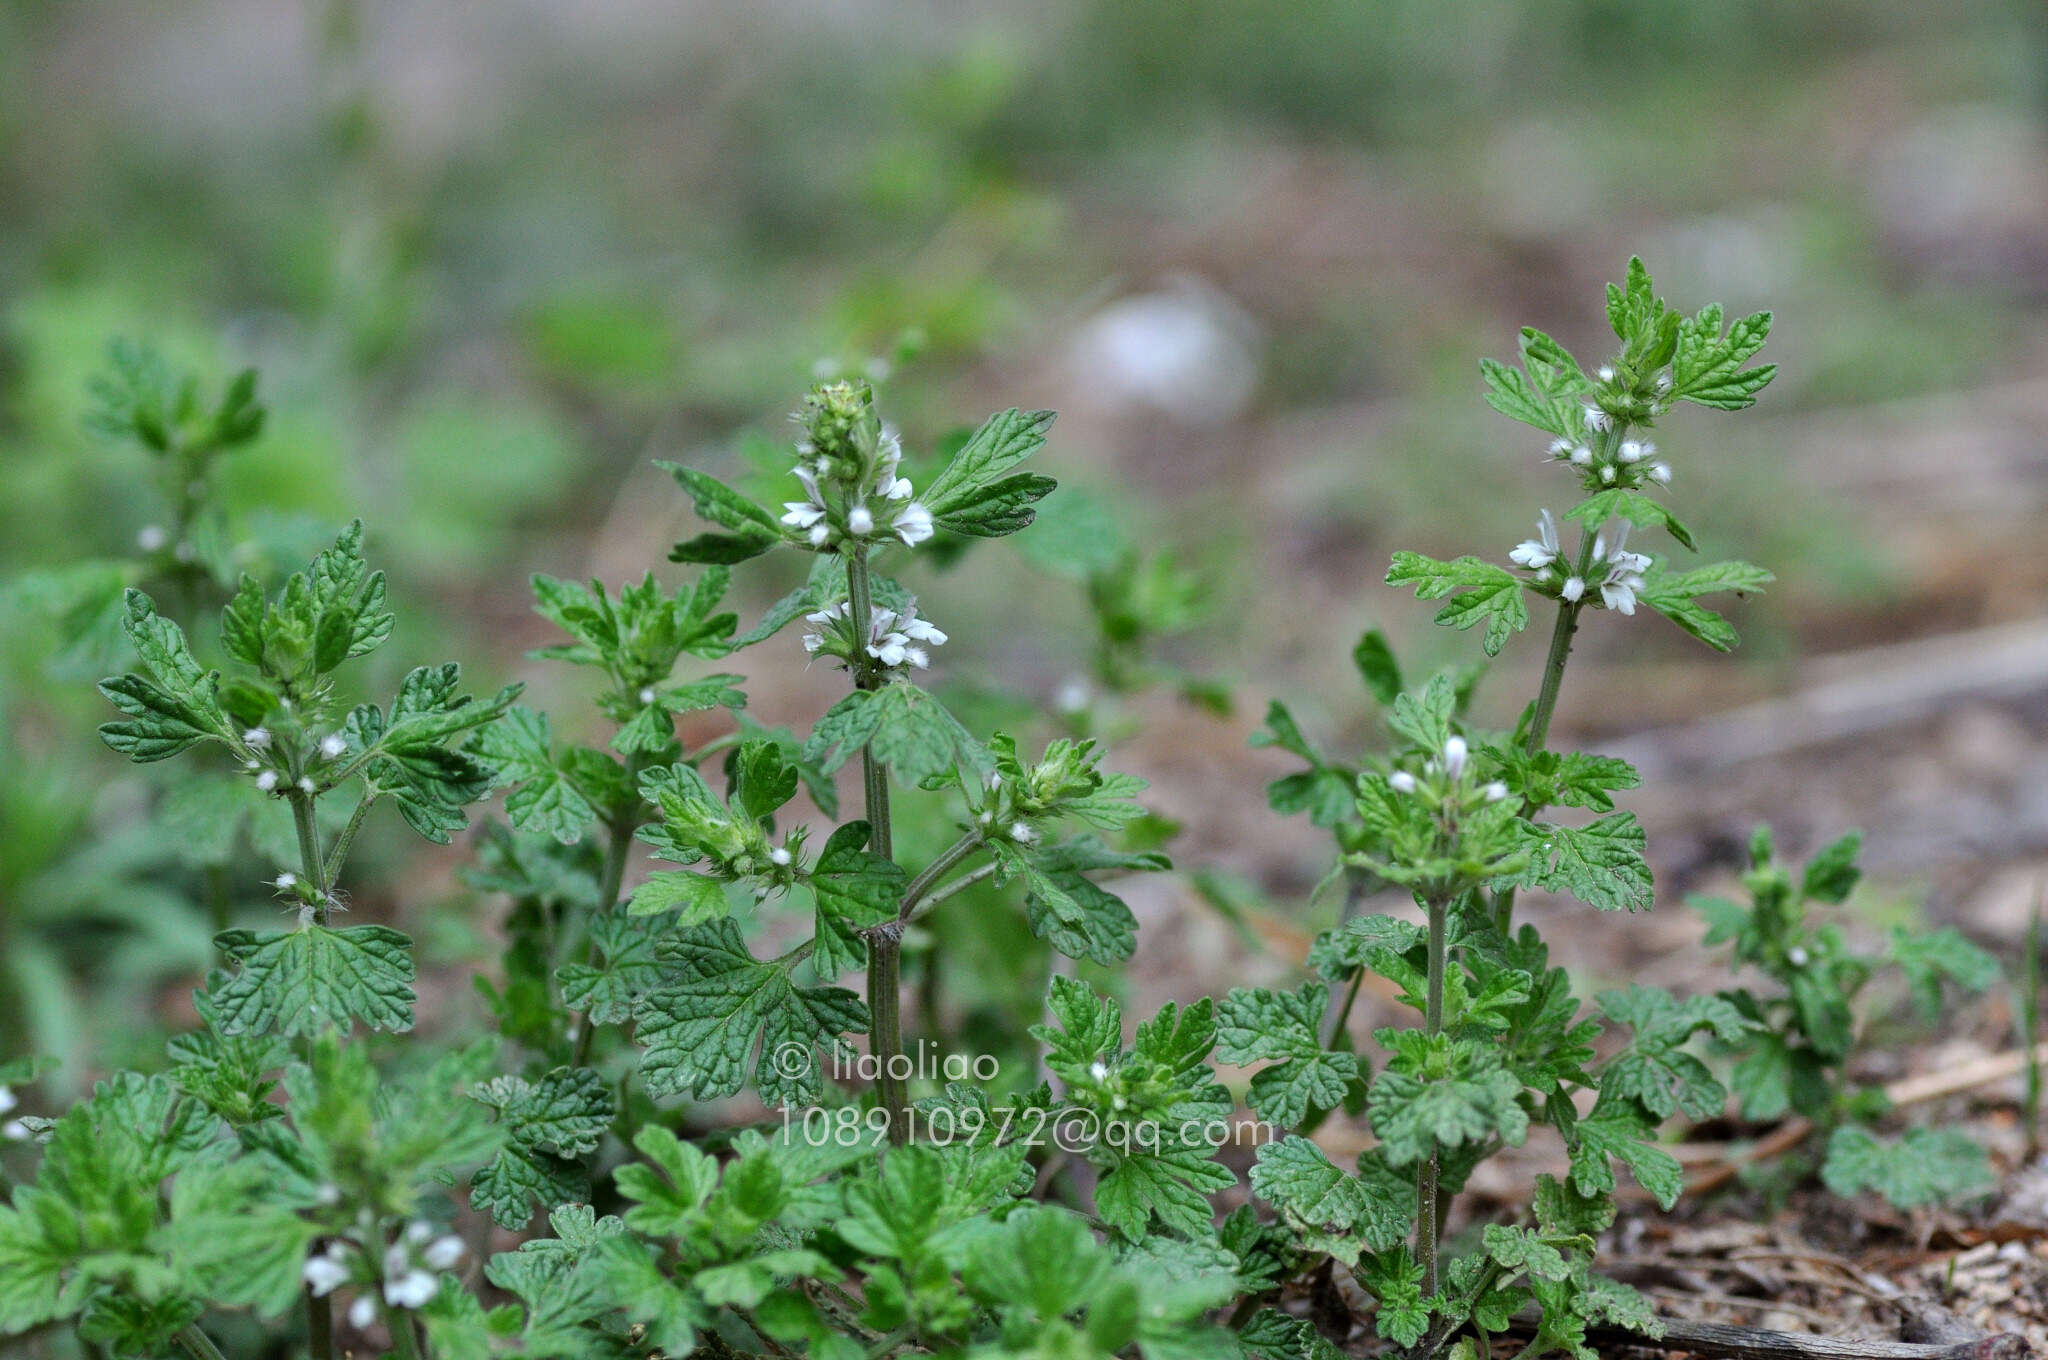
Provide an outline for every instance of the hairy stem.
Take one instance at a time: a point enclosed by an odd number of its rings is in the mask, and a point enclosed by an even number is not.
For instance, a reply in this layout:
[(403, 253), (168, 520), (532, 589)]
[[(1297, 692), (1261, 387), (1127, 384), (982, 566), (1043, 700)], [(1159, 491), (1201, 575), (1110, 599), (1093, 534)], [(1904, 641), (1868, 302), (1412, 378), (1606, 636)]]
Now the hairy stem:
[(196, 1323), (185, 1327), (178, 1332), (176, 1342), (196, 1360), (225, 1360), (221, 1352), (212, 1340)]
[(908, 883), (901, 900), (898, 915), (898, 920), (907, 920), (917, 905), (945, 874), (984, 844), (984, 839), (979, 832), (969, 832), (931, 861), (925, 869)]
[(320, 899), (316, 907), (316, 922), (323, 926), (328, 924), (329, 908), (326, 900), (329, 885), (314, 815), (314, 801), (311, 795), (295, 791), (289, 799), (293, 814), (300, 853), (302, 875)]
[[(900, 1002), (901, 920), (868, 935), (867, 998), (871, 1014), (870, 1050), (877, 1063), (877, 1093), (892, 1142), (902, 1143), (908, 1135), (906, 1083), (893, 1069), (902, 1050)], [(847, 554), (850, 623), (856, 644), (852, 670), (856, 687), (869, 691), (878, 687), (881, 679), (865, 652), (872, 613), (872, 590), (866, 545), (856, 543)], [(893, 858), (888, 769), (864, 746), (862, 756), (865, 814), (870, 830), (870, 849), (884, 858)]]
[[(1438, 1288), (1438, 1247), (1441, 1234), (1440, 1165), (1438, 1148), (1434, 1141), (1418, 1173), (1416, 1255), (1423, 1269), (1422, 1291), (1425, 1297), (1434, 1297)], [(1425, 1016), (1426, 1033), (1433, 1038), (1442, 1031), (1448, 902), (1434, 897), (1428, 903), (1427, 990)]]
[(366, 790), (361, 796), (350, 818), (328, 851), (325, 862), (325, 873), (327, 882), (332, 883), (338, 882), (341, 869), (354, 839), (375, 800), (375, 795)]

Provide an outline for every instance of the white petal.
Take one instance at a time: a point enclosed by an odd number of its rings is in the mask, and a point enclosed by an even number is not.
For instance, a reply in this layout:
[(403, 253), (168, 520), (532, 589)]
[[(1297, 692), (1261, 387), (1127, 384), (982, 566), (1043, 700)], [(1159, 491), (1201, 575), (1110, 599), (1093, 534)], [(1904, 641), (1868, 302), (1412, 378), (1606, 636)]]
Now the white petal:
[(1580, 600), (1584, 594), (1585, 586), (1583, 579), (1577, 576), (1572, 576), (1565, 581), (1561, 589), (1561, 596), (1568, 602), (1574, 603)]

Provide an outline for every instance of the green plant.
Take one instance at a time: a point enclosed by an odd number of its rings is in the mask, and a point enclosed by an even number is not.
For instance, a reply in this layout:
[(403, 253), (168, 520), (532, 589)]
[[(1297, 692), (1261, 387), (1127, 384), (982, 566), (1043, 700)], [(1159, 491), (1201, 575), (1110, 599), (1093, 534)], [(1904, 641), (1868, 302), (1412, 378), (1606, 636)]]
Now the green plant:
[(1853, 1083), (1844, 1071), (1856, 1049), (1860, 1026), (1854, 1003), (1870, 982), (1888, 970), (1895, 972), (1925, 1020), (1939, 1016), (1946, 987), (1981, 993), (2000, 977), (1996, 960), (1952, 928), (1918, 931), (1897, 925), (1881, 955), (1856, 952), (1840, 922), (1813, 918), (1845, 902), (1860, 879), (1860, 833), (1848, 834), (1817, 852), (1797, 875), (1775, 863), (1771, 830), (1763, 826), (1752, 836), (1744, 885), (1751, 900), (1747, 906), (1719, 897), (1695, 896), (1690, 903), (1709, 923), (1707, 945), (1728, 944), (1732, 969), (1755, 969), (1776, 984), (1776, 992), (1760, 996), (1743, 987), (1720, 994), (1753, 1024), (1732, 1046), (1736, 1056), (1728, 1081), (1744, 1119), (1758, 1121), (1803, 1117), (1826, 1146), (1819, 1173), (1829, 1188), (1845, 1195), (1871, 1188), (1902, 1209), (1983, 1192), (1994, 1183), (1984, 1151), (1957, 1129), (1914, 1128), (1897, 1140), (1883, 1140), (1865, 1125), (1887, 1113), (1883, 1088)]
[[(1588, 1018), (1533, 927), (1513, 923), (1516, 893), (1539, 888), (1606, 911), (1648, 909), (1652, 891), (1641, 826), (1614, 799), (1639, 781), (1633, 768), (1615, 758), (1550, 750), (1547, 738), (1577, 629), (1592, 611), (1627, 617), (1643, 605), (1719, 651), (1734, 647), (1735, 631), (1701, 596), (1761, 589), (1771, 575), (1741, 561), (1675, 571), (1665, 559), (1626, 547), (1630, 527), (1660, 530), (1689, 550), (1693, 535), (1655, 496), (1674, 475), (1645, 434), (1679, 402), (1740, 410), (1772, 379), (1773, 366), (1744, 368), (1770, 330), (1768, 313), (1725, 324), (1718, 306), (1687, 317), (1658, 299), (1639, 260), (1609, 289), (1607, 313), (1620, 350), (1591, 373), (1546, 334), (1523, 330), (1521, 368), (1483, 363), (1490, 404), (1550, 436), (1549, 455), (1584, 497), (1562, 517), (1579, 528), (1574, 546), (1548, 509), (1505, 566), (1472, 555), (1446, 561), (1399, 551), (1387, 580), (1443, 604), (1435, 622), (1461, 630), (1480, 628), (1489, 657), (1530, 624), (1531, 601), (1555, 610), (1540, 690), (1509, 732), (1482, 729), (1468, 715), (1476, 670), (1449, 671), (1409, 687), (1383, 635), (1367, 632), (1353, 655), (1367, 690), (1382, 706), (1392, 748), (1358, 765), (1330, 760), (1309, 744), (1285, 706), (1273, 704), (1262, 740), (1297, 753), (1309, 766), (1268, 791), (1276, 810), (1304, 813), (1333, 831), (1354, 901), (1376, 884), (1411, 893), (1423, 920), (1354, 914), (1318, 940), (1310, 961), (1321, 978), (1292, 996), (1238, 988), (1224, 1007), (1226, 1031), (1248, 1035), (1233, 1056), (1289, 1059), (1254, 1082), (1252, 1103), (1277, 1122), (1308, 1124), (1317, 1110), (1362, 1106), (1380, 1141), (1349, 1174), (1300, 1136), (1262, 1147), (1252, 1183), (1290, 1225), (1345, 1262), (1378, 1300), (1379, 1335), (1430, 1353), (1460, 1330), (1495, 1334), (1533, 1296), (1544, 1316), (1532, 1349), (1585, 1350), (1588, 1324), (1654, 1325), (1638, 1295), (1591, 1272), (1594, 1236), (1612, 1220), (1616, 1161), (1668, 1208), (1683, 1188), (1678, 1163), (1654, 1144), (1657, 1127), (1674, 1113), (1717, 1113), (1726, 1093), (1689, 1044), (1702, 1032), (1733, 1041), (1752, 1024), (1721, 997), (1677, 998), (1641, 986), (1599, 997), (1600, 1013), (1631, 1036), (1605, 1063), (1594, 1060), (1601, 1022)], [(1479, 1162), (1524, 1138), (1533, 1123), (1554, 1125), (1571, 1154), (1567, 1176), (1540, 1178), (1525, 1222), (1487, 1225), (1472, 1248), (1446, 1258), (1443, 1236), (1453, 1198)], [(1390, 980), (1422, 1025), (1376, 1033), (1388, 1057), (1368, 1083), (1342, 1024), (1366, 971)], [(1292, 1053), (1267, 1040), (1282, 1009), (1294, 1014)], [(1347, 1001), (1325, 1022), (1326, 984), (1346, 987)]]
[[(1504, 566), (1398, 554), (1392, 574), (1499, 650), (1539, 606), (1556, 610), (1543, 689), (1510, 732), (1475, 724), (1470, 669), (1406, 686), (1385, 640), (1369, 633), (1355, 657), (1393, 737), (1389, 751), (1349, 765), (1325, 759), (1275, 704), (1267, 736), (1309, 762), (1270, 796), (1333, 830), (1354, 909), (1376, 884), (1412, 894), (1419, 919), (1353, 913), (1317, 941), (1304, 984), (1168, 1005), (1130, 1028), (1113, 983), (1136, 938), (1117, 878), (1169, 869), (1136, 778), (1105, 768), (1101, 747), (1026, 713), (1018, 730), (977, 730), (924, 681), (947, 642), (903, 577), (1028, 528), (1054, 482), (1028, 470), (1052, 416), (1005, 410), (927, 463), (907, 453), (863, 382), (823, 382), (805, 398), (780, 512), (694, 467), (667, 467), (710, 528), (675, 547), (685, 584), (532, 582), (536, 607), (565, 637), (535, 654), (599, 677), (591, 721), (462, 695), (453, 663), (411, 670), (387, 705), (345, 703), (344, 678), (397, 627), (357, 524), (282, 582), (243, 577), (212, 632), (189, 634), (137, 589), (121, 596), (120, 626), (139, 663), (100, 687), (121, 714), (101, 735), (136, 762), (192, 757), (226, 822), (254, 805), (289, 816), (291, 862), (257, 864), (289, 919), (270, 929), (220, 929), (192, 1031), (57, 1117), (19, 1116), (42, 1158), (0, 1212), (0, 1332), (56, 1327), (117, 1356), (378, 1348), (409, 1356), (819, 1355), (1330, 1357), (1330, 1337), (1284, 1307), (1289, 1287), (1349, 1269), (1377, 1301), (1376, 1331), (1419, 1353), (1508, 1330), (1526, 1302), (1539, 1306), (1529, 1351), (1585, 1354), (1590, 1323), (1657, 1328), (1645, 1301), (1592, 1269), (1620, 1163), (1668, 1206), (1681, 1180), (1655, 1133), (1669, 1115), (1718, 1113), (1726, 1092), (1691, 1045), (1747, 1040), (1769, 1009), (1634, 988), (1598, 1000), (1629, 1041), (1596, 1062), (1599, 1032), (1533, 927), (1512, 920), (1517, 891), (1562, 892), (1609, 911), (1650, 905), (1640, 826), (1613, 802), (1636, 778), (1623, 763), (1545, 744), (1574, 632), (1587, 613), (1648, 607), (1723, 650), (1735, 636), (1698, 598), (1770, 579), (1739, 562), (1681, 572), (1623, 545), (1628, 523), (1691, 537), (1651, 494), (1670, 477), (1640, 433), (1676, 401), (1745, 406), (1771, 370), (1743, 369), (1769, 322), (1667, 310), (1637, 262), (1609, 302), (1621, 354), (1590, 376), (1539, 332), (1524, 333), (1524, 369), (1486, 368), (1493, 403), (1544, 430), (1586, 494), (1569, 554), (1552, 520)], [(383, 803), (427, 840), (449, 842), (493, 789), (505, 814), (471, 834), (470, 885), (508, 901), (501, 958), (478, 988), (495, 1033), (417, 1031), (413, 941), (388, 924), (349, 921), (341, 880), (365, 820)], [(1029, 1033), (990, 1035), (1028, 1064), (971, 1052), (936, 1004), (905, 1013), (902, 958), (916, 949), (922, 986), (1029, 936), (1075, 965), (1048, 977)], [(1446, 1237), (1450, 1206), (1475, 1166), (1541, 1122), (1557, 1127), (1570, 1170), (1537, 1180), (1525, 1219)], [(802, 735), (750, 719), (735, 656), (770, 646), (845, 673), (848, 688)], [(724, 602), (733, 571), (770, 553), (808, 557), (806, 577), (746, 631)], [(1389, 979), (1422, 1023), (1380, 1030), (1377, 1069), (1343, 1026), (1367, 970)], [(1368, 1119), (1379, 1143), (1348, 1171), (1304, 1135), (1338, 1110)], [(1218, 1148), (1260, 1140), (1251, 1202), (1219, 1216), (1214, 1197), (1238, 1182)], [(1122, 646), (1178, 625), (1181, 608), (1146, 605)], [(1215, 1064), (1250, 1068), (1246, 1122)], [(858, 768), (856, 815), (841, 821), (838, 772)], [(33, 1093), (42, 1065), (0, 1068), (0, 1080)], [(486, 1230), (522, 1235), (514, 1249), (485, 1253)], [(249, 876), (239, 832), (217, 838)]]

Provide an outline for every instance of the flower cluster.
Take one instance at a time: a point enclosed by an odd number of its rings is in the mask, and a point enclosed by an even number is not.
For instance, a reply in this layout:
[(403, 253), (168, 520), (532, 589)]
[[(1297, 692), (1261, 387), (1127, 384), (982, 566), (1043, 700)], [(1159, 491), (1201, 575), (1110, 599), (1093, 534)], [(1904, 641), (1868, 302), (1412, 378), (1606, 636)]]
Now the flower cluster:
[(1581, 471), (1589, 491), (1613, 488), (1639, 489), (1646, 481), (1669, 486), (1673, 473), (1669, 464), (1657, 458), (1657, 447), (1653, 442), (1634, 438), (1613, 438), (1613, 419), (1597, 407), (1588, 407), (1584, 416), (1586, 428), (1578, 439), (1560, 437), (1550, 442), (1549, 457)]
[[(269, 727), (258, 725), (243, 730), (240, 735), (244, 770), (255, 777), (256, 786), (264, 793), (282, 794), (294, 791), (309, 795), (319, 792), (321, 786), (311, 773), (302, 772), (293, 778), (290, 760), (281, 747), (276, 734)], [(338, 761), (348, 753), (348, 740), (338, 732), (329, 732), (312, 745), (313, 763), (325, 765)], [(288, 700), (281, 703), (285, 709), (291, 708)]]
[[(451, 1233), (437, 1235), (433, 1224), (414, 1220), (384, 1254), (380, 1288), (385, 1303), (392, 1308), (417, 1309), (431, 1301), (440, 1290), (438, 1272), (452, 1269), (467, 1252), (463, 1239)], [(368, 1283), (365, 1258), (348, 1239), (336, 1238), (321, 1253), (308, 1258), (301, 1274), (310, 1293), (322, 1298), (344, 1285)], [(356, 1296), (347, 1313), (350, 1324), (359, 1329), (367, 1328), (378, 1318), (376, 1291), (366, 1290)]]
[(1550, 511), (1542, 510), (1538, 523), (1538, 537), (1520, 542), (1509, 554), (1510, 560), (1533, 573), (1534, 585), (1572, 605), (1584, 598), (1590, 585), (1597, 585), (1602, 605), (1628, 616), (1634, 613), (1636, 597), (1653, 562), (1648, 555), (1624, 551), (1630, 523), (1618, 518), (1600, 532), (1591, 544), (1586, 574), (1559, 565), (1562, 557), (1558, 527)]
[(802, 636), (806, 652), (836, 658), (849, 669), (858, 664), (893, 672), (928, 668), (930, 659), (928, 648), (945, 644), (948, 635), (917, 614), (915, 600), (905, 600), (900, 611), (877, 605), (871, 613), (865, 638), (856, 638), (849, 601), (844, 600), (805, 617), (813, 627)]
[(900, 473), (902, 450), (899, 435), (880, 424), (873, 411), (871, 396), (866, 386), (839, 381), (814, 390), (796, 418), (806, 426), (808, 437), (797, 443), (798, 461), (792, 472), (805, 490), (805, 499), (785, 502), (781, 523), (816, 551), (831, 550), (844, 541), (865, 541), (892, 535), (910, 547), (932, 538), (935, 526), (929, 509), (914, 498), (913, 484)]
[(1473, 765), (1469, 745), (1463, 737), (1452, 735), (1445, 742), (1439, 754), (1426, 759), (1419, 774), (1405, 769), (1396, 769), (1387, 776), (1387, 785), (1399, 794), (1415, 796), (1441, 807), (1469, 807), (1498, 802), (1509, 796), (1506, 784), (1497, 780), (1481, 782)]

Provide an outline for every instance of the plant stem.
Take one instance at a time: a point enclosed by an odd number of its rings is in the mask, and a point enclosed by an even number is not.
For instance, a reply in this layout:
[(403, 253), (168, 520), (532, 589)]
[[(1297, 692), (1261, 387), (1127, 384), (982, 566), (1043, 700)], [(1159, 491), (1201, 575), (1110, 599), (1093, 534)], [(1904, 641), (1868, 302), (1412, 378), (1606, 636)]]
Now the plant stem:
[(421, 1360), (421, 1349), (414, 1328), (412, 1310), (403, 1308), (391, 1308), (387, 1317), (387, 1324), (392, 1340), (394, 1354), (401, 1360)]
[(325, 862), (325, 876), (328, 883), (338, 882), (341, 869), (354, 839), (375, 800), (375, 796), (366, 790), (360, 797), (357, 804), (348, 821), (328, 851)]
[(176, 1340), (195, 1360), (224, 1360), (222, 1353), (215, 1344), (197, 1324), (185, 1326), (177, 1333)]
[[(621, 892), (625, 870), (630, 854), (632, 836), (637, 827), (624, 821), (611, 824), (603, 868), (598, 901), (599, 915), (607, 915), (615, 909)], [(579, 1028), (571, 1062), (572, 1067), (586, 1066), (598, 1025), (585, 1013)], [(628, 763), (628, 773), (633, 774), (638, 758)]]
[(334, 1360), (332, 1305), (330, 1296), (313, 1294), (309, 1286), (305, 1292), (305, 1307), (308, 1329), (308, 1347), (310, 1360)]
[[(1545, 748), (1580, 616), (1587, 604), (1583, 595), (1577, 602), (1560, 601), (1538, 694), (1533, 706), (1524, 742), (1525, 749), (1533, 753)], [(1511, 932), (1515, 891), (1512, 887), (1497, 892), (1494, 899), (1494, 923), (1504, 936)], [(1582, 531), (1580, 547), (1574, 574), (1583, 581), (1591, 569), (1593, 551), (1597, 541), (1598, 525)], [(1527, 806), (1523, 815), (1532, 815), (1542, 809)]]
[[(898, 921), (868, 935), (867, 998), (871, 1014), (870, 1050), (877, 1063), (877, 1093), (892, 1143), (902, 1144), (908, 1138), (907, 1093), (904, 1079), (893, 1071), (902, 1050), (900, 1004), (901, 916)], [(847, 555), (849, 610), (855, 646), (853, 673), (857, 689), (878, 689), (881, 679), (864, 652), (872, 615), (872, 588), (865, 544), (855, 543)], [(885, 859), (894, 858), (887, 767), (864, 745), (862, 763), (866, 819), (870, 829), (870, 850)]]
[[(1416, 1255), (1423, 1269), (1422, 1291), (1425, 1297), (1434, 1297), (1438, 1287), (1437, 1251), (1441, 1233), (1439, 1189), (1440, 1179), (1439, 1149), (1433, 1139), (1430, 1150), (1418, 1173)], [(1441, 1032), (1445, 969), (1448, 901), (1433, 897), (1428, 903), (1427, 987), (1425, 1017), (1426, 1034), (1433, 1038)]]
[(911, 880), (904, 891), (898, 913), (898, 920), (907, 920), (917, 905), (945, 873), (981, 847), (984, 841), (979, 832), (969, 832), (931, 861), (924, 871)]
[(992, 876), (1000, 867), (993, 862), (981, 866), (925, 896), (919, 904), (917, 909), (902, 919), (907, 922), (921, 918), (942, 902), (962, 891)]
[(314, 801), (311, 795), (295, 791), (289, 799), (293, 813), (300, 853), (302, 874), (320, 898), (315, 910), (317, 923), (324, 926), (328, 923), (329, 911), (327, 902), (328, 884), (314, 816)]

